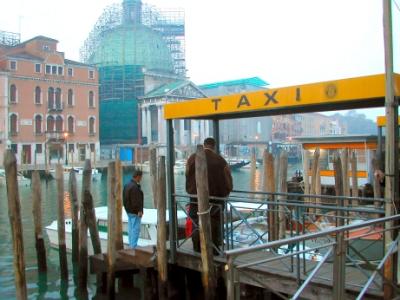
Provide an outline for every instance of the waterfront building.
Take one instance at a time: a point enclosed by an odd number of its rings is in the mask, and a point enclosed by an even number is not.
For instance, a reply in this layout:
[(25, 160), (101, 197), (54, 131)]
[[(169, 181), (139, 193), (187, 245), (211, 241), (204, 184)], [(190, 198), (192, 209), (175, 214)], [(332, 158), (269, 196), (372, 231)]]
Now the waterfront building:
[(88, 158), (94, 160), (99, 159), (98, 100), (98, 72), (94, 66), (66, 59), (63, 52), (58, 51), (57, 47), (58, 41), (44, 36), (37, 36), (24, 42), (20, 42), (19, 35), (0, 31), (0, 97), (1, 101), (0, 112), (0, 156), (2, 160), (5, 147), (11, 148), (16, 154), (18, 164), (34, 165), (59, 162), (68, 163), (83, 161)]

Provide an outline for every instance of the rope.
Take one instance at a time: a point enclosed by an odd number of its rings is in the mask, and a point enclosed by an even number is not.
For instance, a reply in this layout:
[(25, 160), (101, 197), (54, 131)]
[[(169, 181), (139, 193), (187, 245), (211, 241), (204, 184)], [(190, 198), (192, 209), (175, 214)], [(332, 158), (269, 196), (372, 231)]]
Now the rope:
[(209, 209), (205, 211), (201, 212), (197, 212), (197, 216), (198, 215), (201, 216), (199, 215), (209, 214), (211, 210), (212, 206), (209, 206)]

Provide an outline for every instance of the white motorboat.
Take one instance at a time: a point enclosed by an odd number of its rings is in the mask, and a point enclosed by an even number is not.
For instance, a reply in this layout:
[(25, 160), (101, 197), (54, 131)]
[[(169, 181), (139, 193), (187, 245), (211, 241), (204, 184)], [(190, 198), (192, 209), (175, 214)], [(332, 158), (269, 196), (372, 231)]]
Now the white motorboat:
[[(141, 223), (140, 235), (138, 242), (138, 246), (143, 246), (156, 245), (157, 241), (157, 209), (149, 209), (145, 208)], [(96, 207), (95, 210), (102, 252), (107, 252), (107, 225), (108, 209), (106, 205), (101, 207)], [(46, 227), (46, 230), (51, 246), (58, 249), (58, 231), (57, 220), (56, 220)], [(65, 222), (66, 244), (67, 252), (72, 250), (72, 219), (66, 219)], [(123, 240), (125, 249), (129, 247), (128, 232), (128, 217), (124, 209), (122, 214), (123, 228)], [(186, 214), (182, 211), (178, 211), (178, 223), (184, 223), (186, 219)], [(88, 249), (89, 255), (94, 254), (89, 232), (88, 233)], [(167, 222), (169, 218), (168, 210), (166, 216)]]
[[(23, 175), (21, 172), (17, 172), (17, 177), (18, 185), (21, 186), (28, 186), (31, 184), (31, 180)], [(5, 171), (4, 169), (0, 169), (0, 185), (5, 185), (6, 183), (6, 176)]]
[[(64, 181), (65, 180), (69, 180), (69, 176), (70, 172), (72, 169), (75, 171), (76, 177), (78, 181), (82, 179), (83, 173), (83, 167), (77, 167), (63, 166)], [(95, 168), (93, 168), (92, 171), (92, 179), (93, 181), (97, 181), (101, 180), (102, 175), (100, 171), (99, 173), (99, 170)], [(50, 169), (49, 172), (53, 177), (54, 178), (56, 178), (56, 169)]]

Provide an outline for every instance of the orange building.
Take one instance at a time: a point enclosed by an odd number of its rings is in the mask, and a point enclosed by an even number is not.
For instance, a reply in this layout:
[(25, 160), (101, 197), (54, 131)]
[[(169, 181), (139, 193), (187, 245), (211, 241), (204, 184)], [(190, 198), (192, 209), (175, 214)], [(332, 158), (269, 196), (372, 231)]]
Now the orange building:
[[(31, 165), (60, 162), (69, 164), (89, 158), (95, 160), (99, 158), (100, 152), (98, 122), (98, 74), (95, 67), (63, 58), (65, 53), (57, 51), (57, 40), (42, 36), (38, 36), (22, 43), (15, 39), (0, 39), (0, 163), (2, 164), (4, 150), (9, 147), (16, 153), (18, 163)], [(0, 31), (0, 35), (8, 34)]]

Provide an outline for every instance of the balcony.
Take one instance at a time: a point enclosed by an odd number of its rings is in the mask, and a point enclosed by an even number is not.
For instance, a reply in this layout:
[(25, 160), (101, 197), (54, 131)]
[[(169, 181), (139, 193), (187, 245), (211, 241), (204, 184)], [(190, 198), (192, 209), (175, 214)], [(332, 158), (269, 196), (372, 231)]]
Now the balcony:
[(46, 134), (46, 139), (48, 143), (64, 143), (65, 141), (65, 136), (63, 131), (47, 131)]
[(64, 107), (64, 104), (62, 103), (58, 103), (60, 104), (55, 105), (57, 104), (52, 105), (48, 105), (48, 112), (59, 112), (63, 111)]

